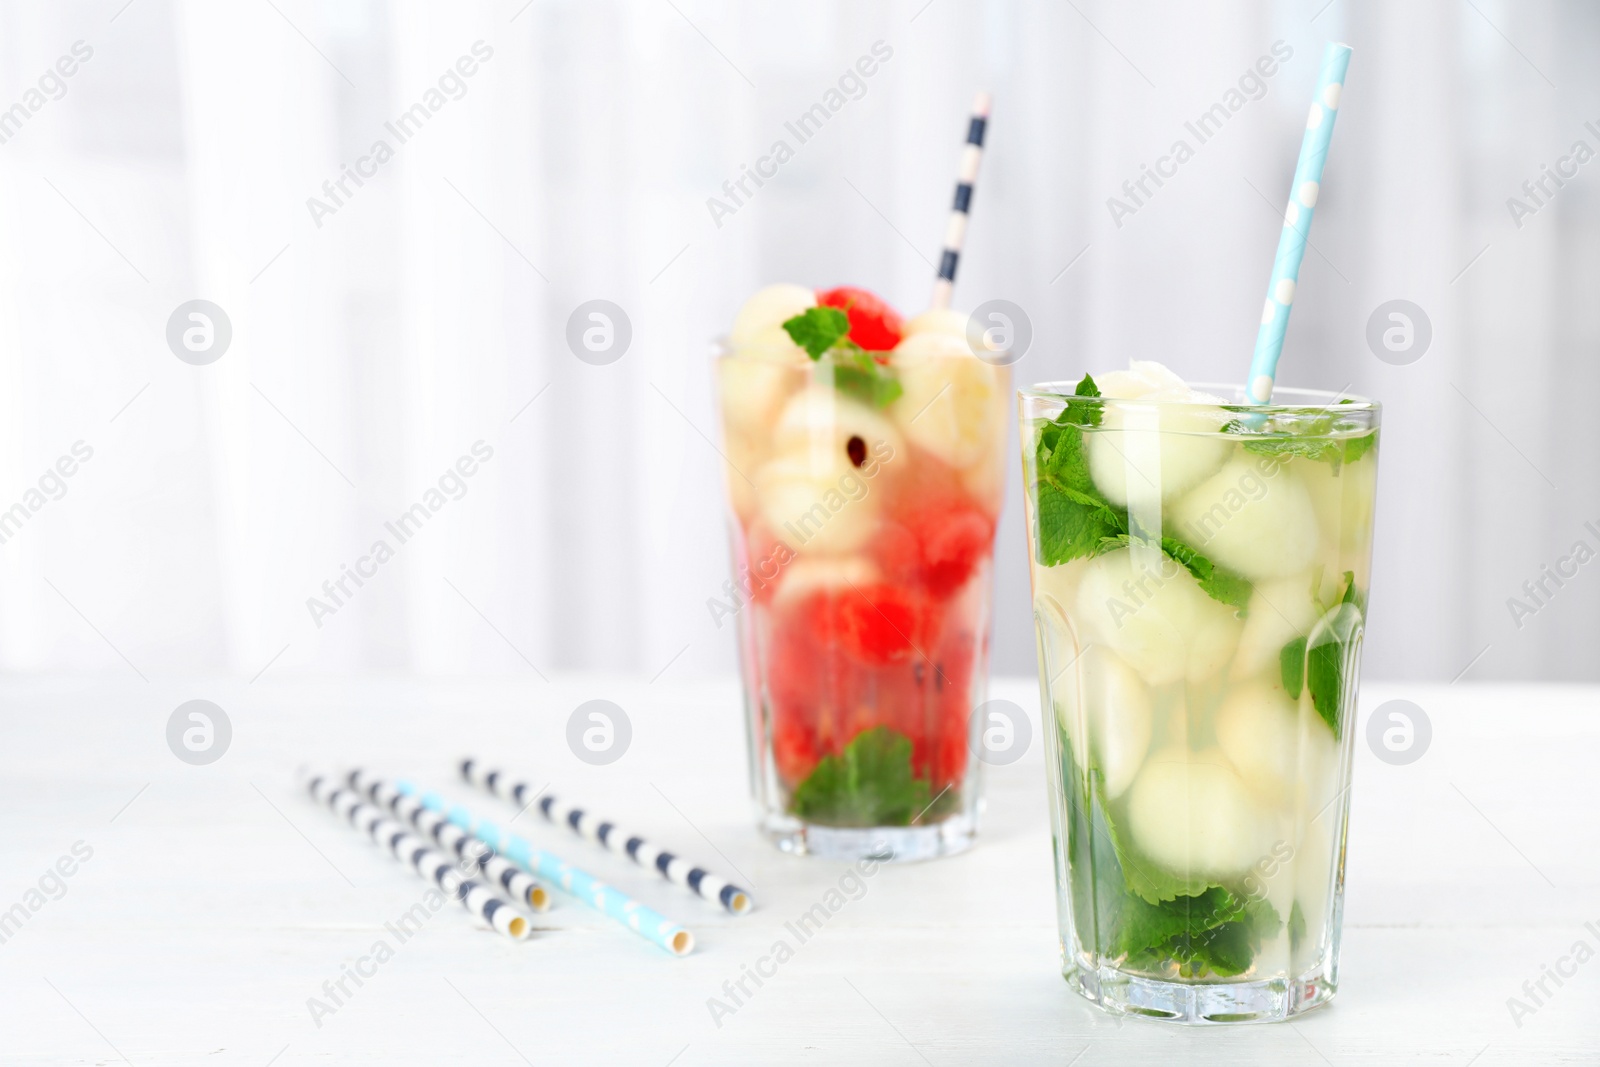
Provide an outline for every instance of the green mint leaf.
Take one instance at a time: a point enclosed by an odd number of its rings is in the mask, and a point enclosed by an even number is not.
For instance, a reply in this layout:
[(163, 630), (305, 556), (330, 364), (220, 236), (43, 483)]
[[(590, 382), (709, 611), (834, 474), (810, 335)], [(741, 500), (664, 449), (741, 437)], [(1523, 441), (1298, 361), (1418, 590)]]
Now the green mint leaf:
[(1325, 438), (1276, 437), (1244, 442), (1245, 451), (1258, 455), (1279, 459), (1286, 459), (1297, 456), (1303, 457), (1314, 461), (1335, 462), (1342, 456), (1338, 441)]
[(1306, 679), (1315, 709), (1333, 733), (1335, 738), (1339, 738), (1340, 702), (1343, 688), (1344, 644), (1337, 640), (1330, 640), (1308, 647), (1306, 655)]
[[(1103, 418), (1103, 406), (1079, 400), (1068, 399), (1064, 410), (1058, 421), (1077, 425), (1100, 426)], [(1086, 374), (1076, 387), (1074, 393), (1075, 398), (1098, 398), (1103, 395), (1090, 375)]]
[(1187, 568), (1197, 580), (1203, 590), (1214, 599), (1241, 610), (1246, 609), (1253, 591), (1253, 585), (1249, 580), (1214, 564), (1209, 558), (1175, 538), (1163, 537), (1160, 542), (1163, 551)]
[(1280, 650), (1280, 670), (1284, 687), (1291, 699), (1298, 699), (1304, 687), (1304, 682), (1306, 655), (1306, 637), (1300, 636), (1291, 641)]
[(814, 306), (782, 323), (783, 328), (795, 343), (805, 350), (813, 360), (820, 359), (822, 355), (847, 336), (849, 331), (848, 315), (843, 311), (833, 307)]
[[(1190, 571), (1202, 589), (1212, 598), (1242, 611), (1247, 607), (1254, 588), (1248, 579), (1215, 565), (1211, 560), (1178, 539), (1163, 536), (1159, 543), (1162, 551)], [(1137, 544), (1151, 543), (1149, 539), (1129, 534), (1119, 534), (1102, 538), (1098, 552), (1102, 553)]]
[(1361, 595), (1355, 589), (1353, 574), (1347, 573), (1347, 590), (1344, 598), (1319, 620), (1309, 636), (1305, 653), (1305, 684), (1311, 695), (1315, 709), (1337, 739), (1341, 736), (1347, 673), (1354, 666), (1351, 653), (1360, 636), (1364, 615), (1357, 601)]
[[(1374, 430), (1355, 436), (1336, 436), (1339, 432), (1336, 414), (1328, 413), (1296, 424), (1287, 432), (1265, 432), (1255, 429), (1238, 419), (1232, 420), (1222, 428), (1225, 433), (1247, 436), (1243, 446), (1248, 453), (1283, 460), (1300, 457), (1313, 461), (1330, 463), (1336, 470), (1343, 464), (1357, 461), (1375, 446), (1378, 432)], [(1342, 399), (1339, 404), (1354, 403), (1348, 399)]]
[(1062, 745), (1063, 781), (1067, 789), (1066, 843), (1074, 923), (1081, 941), (1106, 955), (1122, 958), (1126, 966), (1155, 970), (1176, 962), (1185, 977), (1240, 975), (1249, 969), (1264, 940), (1276, 934), (1282, 925), (1276, 911), (1264, 901), (1255, 901), (1216, 883), (1177, 878), (1156, 865), (1142, 862), (1122, 843), (1105, 796), (1103, 775), (1097, 768), (1082, 774), (1068, 744)]
[(883, 725), (861, 732), (837, 755), (826, 756), (793, 792), (789, 810), (797, 816), (824, 825), (844, 827), (907, 826), (924, 811), (932, 798), (929, 781), (914, 776), (912, 765), (912, 742), (903, 734)]
[(1169, 947), (1172, 957), (1187, 962), (1182, 969), (1195, 977), (1208, 972), (1221, 977), (1233, 977), (1249, 969), (1264, 940), (1275, 935), (1282, 926), (1282, 921), (1270, 903), (1263, 899), (1244, 901), (1236, 919), (1224, 920), (1204, 929), (1174, 938)]
[(1288, 924), (1288, 930), (1292, 951), (1304, 941), (1307, 930), (1305, 918), (1298, 900), (1293, 903)]
[(1103, 773), (1096, 767), (1090, 773), (1093, 801), (1101, 817), (1097, 829), (1102, 836), (1096, 843), (1097, 852), (1102, 856), (1108, 843), (1122, 875), (1123, 888), (1136, 899), (1152, 906), (1203, 893), (1214, 884), (1204, 878), (1179, 876), (1144, 857), (1127, 841), (1106, 815), (1108, 807), (1104, 791)]
[(846, 340), (837, 348), (832, 358), (834, 385), (839, 391), (875, 408), (885, 408), (902, 394), (903, 388), (890, 369), (880, 364), (852, 342)]
[(1212, 886), (1198, 894), (1177, 897), (1155, 905), (1139, 899), (1125, 901), (1118, 936), (1118, 952), (1133, 957), (1151, 957), (1140, 961), (1146, 965), (1159, 963), (1167, 955), (1164, 949), (1177, 938), (1195, 934), (1242, 917), (1244, 908), (1229, 891), (1219, 886)]
[(1037, 487), (1036, 520), (1037, 552), (1041, 566), (1056, 566), (1074, 559), (1096, 554), (1104, 540), (1120, 532), (1121, 515), (1103, 501), (1096, 502), (1087, 494), (1041, 479)]
[(1036, 490), (1035, 539), (1040, 566), (1053, 566), (1100, 552), (1102, 540), (1127, 531), (1126, 513), (1110, 504), (1093, 484), (1089, 471), (1082, 426), (1099, 426), (1102, 414), (1099, 404), (1084, 402), (1101, 395), (1091, 376), (1085, 375), (1073, 394), (1085, 400), (1067, 400), (1064, 410), (1053, 420), (1041, 422), (1037, 429), (1034, 470), (1037, 481)]

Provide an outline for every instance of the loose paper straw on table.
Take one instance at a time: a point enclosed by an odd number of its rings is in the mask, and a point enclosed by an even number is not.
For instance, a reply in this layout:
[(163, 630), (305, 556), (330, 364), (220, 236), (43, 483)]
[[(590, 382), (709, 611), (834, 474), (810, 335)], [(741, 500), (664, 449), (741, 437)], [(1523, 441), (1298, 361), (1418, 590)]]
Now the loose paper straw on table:
[(1270, 280), (1248, 382), (1247, 401), (1254, 404), (1267, 404), (1270, 400), (1310, 228), (1321, 185), (1323, 172), (1352, 49), (1346, 44), (1330, 43), (1326, 50), (1309, 114)]
[(427, 808), (445, 814), (453, 822), (533, 873), (564, 890), (676, 956), (686, 956), (693, 950), (694, 938), (690, 931), (597, 879), (550, 854), (534, 848), (525, 839), (507, 832), (489, 821), (477, 819), (461, 805), (448, 805), (436, 793), (424, 793), (408, 781), (396, 781), (395, 786), (402, 794), (418, 797)]
[(665, 879), (686, 888), (705, 900), (717, 903), (736, 915), (748, 913), (754, 901), (747, 891), (706, 870), (654, 845), (608, 820), (600, 820), (581, 809), (550, 795), (544, 795), (525, 782), (513, 781), (504, 771), (484, 767), (476, 759), (462, 760), (459, 770), (467, 782), (522, 807), (537, 799), (535, 806), (546, 820), (557, 825), (565, 825), (581, 837), (597, 843), (613, 852), (626, 855), (639, 866), (654, 869)]
[(951, 214), (949, 219), (932, 299), (931, 307), (936, 309), (949, 308), (954, 280), (964, 239), (974, 185), (981, 161), (987, 120), (991, 109), (991, 96), (981, 91), (974, 100), (965, 148), (961, 159)]
[(540, 913), (549, 909), (549, 893), (537, 880), (497, 854), (490, 846), (474, 837), (439, 813), (426, 808), (416, 798), (403, 795), (386, 782), (359, 768), (349, 772), (347, 779), (351, 787), (380, 807), (388, 809), (445, 849), (479, 868), (490, 883), (500, 887), (513, 900), (526, 903)]
[(374, 842), (387, 847), (396, 859), (411, 866), (417, 873), (430, 880), (448, 897), (459, 900), (465, 909), (486, 921), (497, 931), (513, 939), (524, 940), (530, 933), (530, 921), (476, 882), (462, 877), (449, 860), (396, 822), (386, 818), (378, 808), (362, 802), (353, 791), (340, 787), (332, 777), (313, 774), (305, 784), (312, 796), (368, 835)]

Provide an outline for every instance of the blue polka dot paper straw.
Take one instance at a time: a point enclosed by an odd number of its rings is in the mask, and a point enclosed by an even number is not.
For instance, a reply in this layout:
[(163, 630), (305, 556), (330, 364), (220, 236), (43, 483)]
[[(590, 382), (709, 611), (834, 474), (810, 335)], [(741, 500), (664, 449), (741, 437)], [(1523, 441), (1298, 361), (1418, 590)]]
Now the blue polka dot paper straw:
[(752, 908), (753, 900), (747, 891), (622, 827), (548, 793), (542, 794), (527, 783), (515, 780), (506, 772), (485, 766), (475, 759), (462, 760), (459, 769), (464, 780), (520, 807), (536, 801), (535, 808), (550, 824), (566, 826), (576, 834), (609, 850), (626, 856), (639, 866), (657, 871), (664, 879), (687, 889), (703, 899), (720, 905), (735, 915), (745, 914)]
[(1326, 50), (1308, 118), (1267, 293), (1246, 392), (1249, 404), (1265, 404), (1270, 401), (1275, 377), (1319, 192), (1328, 150), (1352, 49), (1344, 44), (1330, 43)]
[(437, 794), (422, 792), (409, 782), (399, 781), (394, 785), (402, 794), (418, 797), (425, 807), (446, 815), (451, 821), (535, 875), (554, 885), (676, 956), (686, 956), (693, 950), (694, 938), (691, 932), (591, 875), (531, 846), (525, 839), (507, 832), (489, 821), (476, 818), (462, 806), (446, 804)]

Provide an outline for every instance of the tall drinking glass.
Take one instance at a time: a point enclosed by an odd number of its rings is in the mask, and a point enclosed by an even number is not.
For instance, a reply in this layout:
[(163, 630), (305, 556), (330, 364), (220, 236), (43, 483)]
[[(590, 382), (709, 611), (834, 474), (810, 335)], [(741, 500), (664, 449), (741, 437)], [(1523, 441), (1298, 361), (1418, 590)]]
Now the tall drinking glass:
[(927, 858), (962, 850), (975, 834), (981, 796), (971, 711), (984, 700), (991, 610), (992, 544), (1002, 495), (1009, 382), (1006, 370), (964, 353), (965, 341), (953, 340), (944, 354), (886, 353), (869, 375), (826, 354), (817, 361), (778, 358), (758, 348), (719, 346), (717, 362), (735, 573), (724, 603), (738, 621), (753, 788), (762, 830), (785, 850), (837, 857)]
[(1366, 614), (1377, 461), (1378, 404), (1329, 394), (1279, 388), (1272, 407), (1245, 407), (1242, 387), (1197, 386), (1233, 404), (1132, 401), (1096, 397), (1086, 384), (1048, 383), (1019, 393), (1035, 619), (1046, 730), (1063, 973), (1074, 990), (1111, 1011), (1199, 1023), (1283, 1019), (1326, 1002), (1337, 990), (1348, 793), (1359, 662)]

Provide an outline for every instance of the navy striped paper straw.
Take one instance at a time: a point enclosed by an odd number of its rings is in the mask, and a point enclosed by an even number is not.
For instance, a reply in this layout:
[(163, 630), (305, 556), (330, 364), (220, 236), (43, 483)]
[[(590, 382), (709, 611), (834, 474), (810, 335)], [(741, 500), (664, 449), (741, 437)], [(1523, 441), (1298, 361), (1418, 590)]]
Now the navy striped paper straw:
[(974, 100), (965, 147), (960, 164), (954, 198), (945, 236), (931, 306), (936, 309), (948, 308), (960, 255), (963, 246), (974, 185), (981, 162), (987, 122), (991, 106), (991, 96), (986, 92), (980, 92)]
[(599, 819), (582, 809), (548, 794), (542, 795), (527, 783), (513, 780), (503, 771), (483, 767), (478, 761), (469, 758), (462, 761), (460, 771), (466, 781), (520, 807), (533, 803), (543, 817), (553, 824), (566, 826), (579, 836), (596, 843), (612, 852), (625, 855), (639, 866), (654, 869), (666, 880), (686, 888), (703, 899), (717, 903), (735, 915), (746, 914), (754, 905), (749, 892), (704, 869), (621, 828), (612, 821)]
[(485, 921), (500, 933), (517, 940), (525, 939), (531, 931), (530, 921), (477, 882), (462, 877), (449, 860), (396, 822), (386, 818), (378, 808), (362, 802), (354, 792), (340, 787), (334, 779), (321, 775), (312, 775), (306, 783), (309, 792), (316, 800), (347, 820), (354, 828), (365, 833), (376, 843), (387, 848), (396, 859), (412, 867), (418, 874), (434, 883), (447, 897), (459, 900), (464, 908)]
[(476, 865), (491, 884), (498, 886), (514, 901), (524, 902), (539, 912), (547, 911), (550, 905), (550, 894), (537, 880), (497, 853), (486, 843), (472, 836), (439, 813), (429, 810), (416, 799), (400, 793), (386, 782), (360, 769), (349, 771), (348, 780), (351, 787), (380, 807), (389, 809), (394, 815), (466, 862)]
[(695, 940), (692, 932), (591, 875), (542, 850), (534, 849), (527, 840), (509, 833), (487, 820), (479, 819), (461, 805), (449, 805), (436, 794), (422, 791), (408, 781), (397, 781), (394, 786), (405, 795), (418, 797), (429, 809), (446, 815), (451, 821), (532, 872), (536, 872), (551, 883), (674, 955), (682, 958), (692, 952)]

